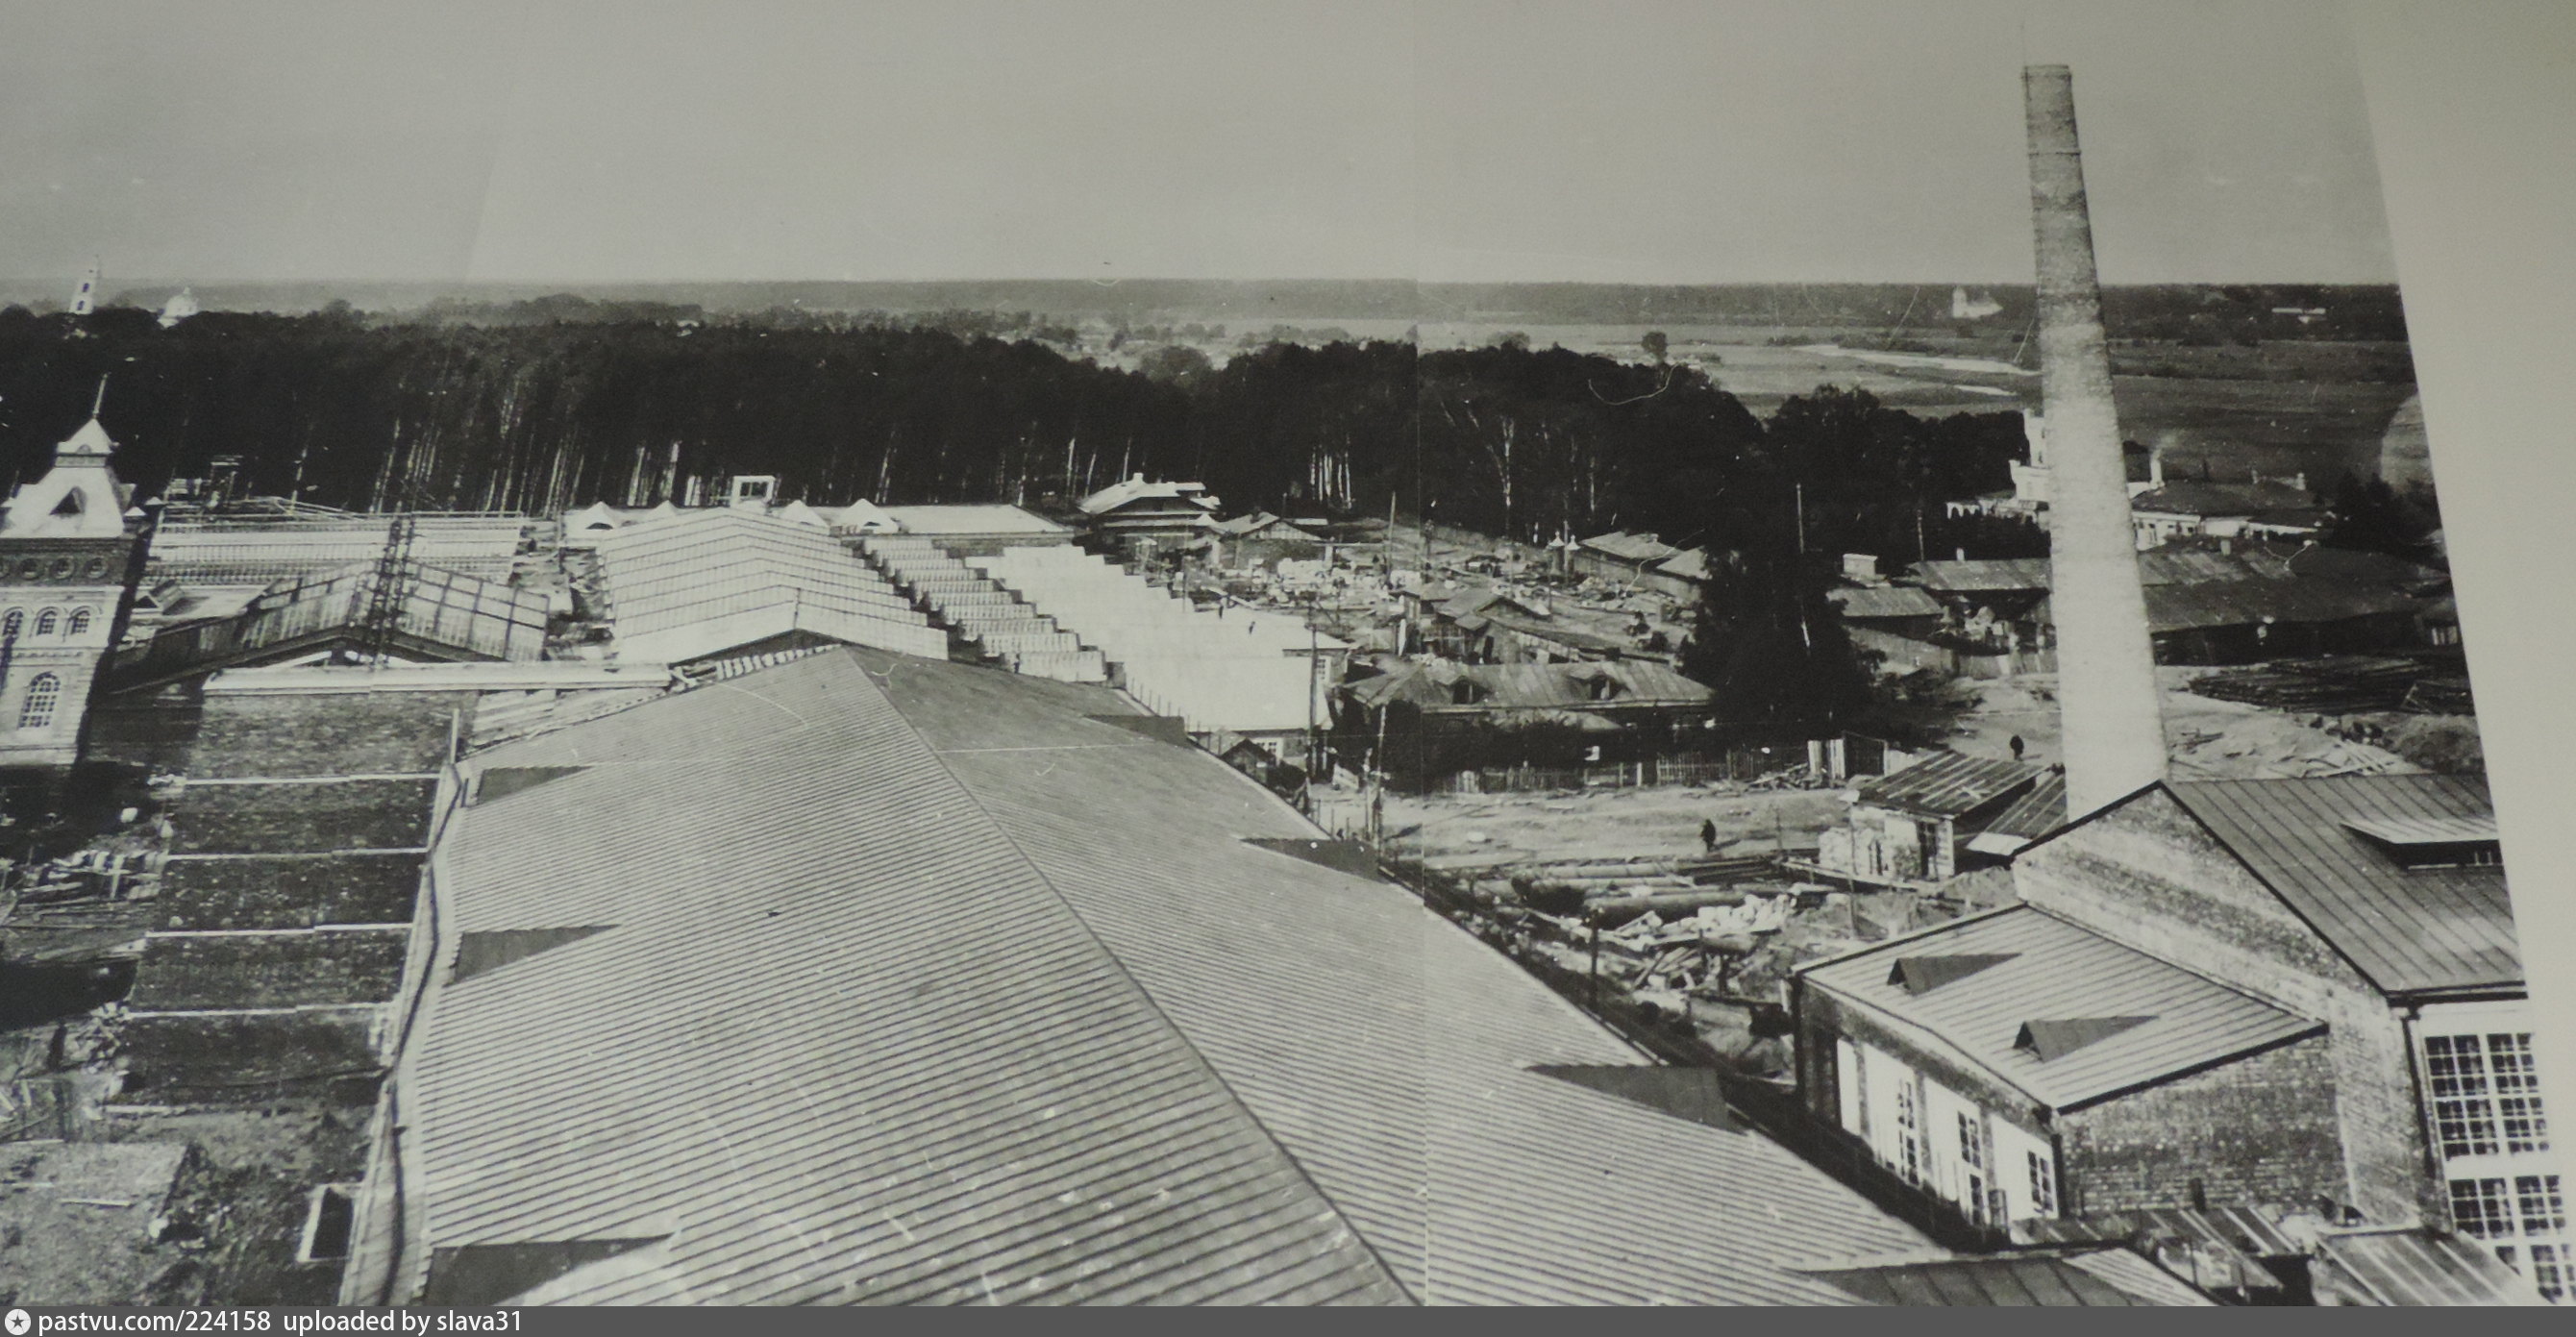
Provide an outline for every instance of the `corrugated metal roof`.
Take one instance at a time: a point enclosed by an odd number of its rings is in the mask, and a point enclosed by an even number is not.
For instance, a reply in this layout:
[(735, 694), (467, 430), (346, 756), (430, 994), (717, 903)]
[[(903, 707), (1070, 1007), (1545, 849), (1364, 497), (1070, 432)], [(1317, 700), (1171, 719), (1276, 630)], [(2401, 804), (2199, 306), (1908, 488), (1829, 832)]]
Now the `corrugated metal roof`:
[(1190, 506), (1212, 510), (1218, 504), (1201, 483), (1149, 481), (1136, 477), (1113, 484), (1081, 499), (1076, 505), (1086, 514), (1098, 516), (1142, 500), (1183, 502)]
[[(1885, 944), (1806, 969), (1805, 978), (1845, 999), (1924, 1029), (2050, 1109), (2067, 1110), (2175, 1074), (2323, 1030), (2323, 1026), (2104, 938), (2033, 908), (2016, 907)], [(2028, 1024), (2126, 1017), (2152, 1018), (2047, 1060), (2018, 1043)], [(1905, 957), (2009, 956), (2010, 958), (1917, 994), (1891, 976)]]
[(1890, 1306), (2057, 1307), (2213, 1306), (2216, 1302), (2155, 1264), (2122, 1248), (2078, 1252), (2046, 1251), (1983, 1257), (1901, 1262), (1818, 1272), (1819, 1276), (1865, 1300)]
[[(2044, 558), (1917, 562), (1910, 569), (1913, 579), (1925, 589), (1960, 593), (2046, 590), (2051, 585), (2050, 561)], [(2264, 577), (2269, 573), (2238, 557), (2195, 548), (2171, 548), (2138, 553), (2137, 564), (2142, 585), (2151, 588), (2165, 585), (2240, 582)]]
[(2034, 590), (2049, 589), (2050, 578), (2048, 558), (1916, 562), (1910, 570), (1914, 578), (1924, 589), (1958, 593)]
[(1078, 718), (1097, 691), (1047, 683), (1044, 692), (1007, 690), (1000, 675), (903, 670), (885, 677), (888, 691), (953, 770), (1417, 1295), (1432, 1303), (1813, 1303), (1842, 1297), (1789, 1269), (1804, 1261), (1920, 1245), (1906, 1229), (1765, 1137), (1709, 1129), (1532, 1071), (1538, 1065), (1637, 1064), (1637, 1055), (1511, 962), (1426, 910), (1411, 894), (1245, 843), (1245, 837), (1313, 838), (1316, 830), (1264, 789), (1202, 753), (1170, 747), (1128, 753), (1097, 746), (1107, 728)]
[(2179, 480), (2156, 487), (2131, 497), (2132, 510), (2198, 516), (2244, 516), (2279, 510), (2314, 508), (2315, 502), (2304, 490), (2279, 483), (2238, 483)]
[(2440, 775), (2382, 775), (2173, 783), (2170, 792), (2260, 878), (2381, 989), (2395, 993), (2523, 982), (2504, 869), (2499, 866), (2408, 868), (2345, 827), (2349, 820), (2492, 818), (2492, 803), (2483, 784), (2471, 778)]
[(1085, 717), (1125, 711), (1106, 691), (872, 651), (811, 657), (487, 754), (487, 765), (589, 767), (463, 814), (441, 863), (454, 932), (617, 924), (433, 994), (404, 1081), (434, 1242), (639, 1238), (675, 1214), (656, 1267), (602, 1267), (580, 1299), (1401, 1298), (1339, 1225), (1345, 1220), (1417, 1299), (1473, 1302), (1834, 1302), (1847, 1296), (1791, 1269), (1815, 1259), (1922, 1246), (1922, 1238), (1767, 1139), (1691, 1123), (1531, 1071), (1537, 1065), (1637, 1063), (1635, 1051), (1402, 890), (1245, 842), (1318, 835), (1279, 800), (1217, 760)]
[(877, 509), (897, 522), (905, 533), (929, 535), (1018, 533), (1023, 534), (1071, 534), (1072, 530), (1016, 506), (995, 504), (890, 506)]
[(1978, 758), (1956, 753), (1939, 753), (1918, 761), (1890, 775), (1871, 778), (1856, 786), (1860, 803), (1937, 816), (1959, 816), (1979, 808), (2030, 782), (2042, 769), (2036, 765), (2003, 759)]
[[(931, 751), (858, 662), (824, 654), (491, 752), (486, 766), (583, 765), (588, 769), (463, 811), (439, 860), (448, 935), (610, 925), (441, 988), (429, 998), (401, 1077), (430, 1249), (668, 1236), (652, 1274), (605, 1270), (565, 1300), (600, 1304), (678, 1294), (703, 1303), (1403, 1299), (1367, 1249)], [(879, 661), (883, 673), (940, 673), (930, 662)]]
[(2413, 599), (2394, 590), (2320, 579), (2297, 578), (2282, 580), (2244, 579), (2221, 582), (2147, 585), (2144, 590), (2151, 633), (2159, 633), (2208, 627), (2252, 625), (2266, 622), (2315, 623), (2410, 611), (2417, 606)]
[(2204, 1209), (2160, 1208), (2077, 1217), (2032, 1218), (2013, 1223), (2014, 1236), (2025, 1243), (2115, 1243), (2149, 1245), (2164, 1239), (2251, 1259), (2305, 1256), (2309, 1251), (2308, 1242), (2284, 1229), (2282, 1222), (2256, 1207), (2227, 1206)]
[(673, 514), (597, 535), (596, 543), (618, 643), (629, 657), (680, 660), (710, 655), (797, 628), (843, 640), (926, 654), (943, 653), (947, 639), (878, 573), (825, 531), (744, 508), (713, 508)]
[[(1987, 823), (1979, 838), (1991, 836), (2027, 843), (2063, 824), (2066, 819), (2065, 778), (2062, 770), (2053, 768), (2027, 792), (2008, 806), (1992, 821)], [(2011, 853), (2010, 848), (1998, 853)]]
[(2524, 1276), (2501, 1261), (2492, 1250), (2472, 1241), (2415, 1230), (2328, 1232), (2320, 1242), (2325, 1260), (2380, 1303), (2397, 1307), (2434, 1306), (2530, 1306), (2547, 1304)]
[(1942, 606), (1922, 589), (1910, 586), (1836, 588), (1827, 591), (1827, 597), (1839, 606), (1845, 619), (1936, 617), (1942, 613)]
[(1685, 580), (1706, 581), (1711, 573), (1708, 554), (1704, 548), (1694, 547), (1683, 551), (1655, 565), (1656, 571)]
[(1653, 534), (1631, 534), (1624, 531), (1613, 531), (1596, 537), (1579, 540), (1579, 547), (1632, 563), (1660, 562), (1680, 555), (1680, 550), (1663, 543)]

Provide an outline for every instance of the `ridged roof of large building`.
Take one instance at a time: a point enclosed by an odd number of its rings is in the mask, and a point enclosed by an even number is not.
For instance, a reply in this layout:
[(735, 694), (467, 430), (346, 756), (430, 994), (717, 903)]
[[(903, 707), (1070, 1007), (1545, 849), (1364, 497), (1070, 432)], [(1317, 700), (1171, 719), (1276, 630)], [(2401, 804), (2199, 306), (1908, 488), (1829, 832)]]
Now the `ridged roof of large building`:
[(2521, 984), (2524, 978), (2502, 864), (2409, 867), (2353, 829), (2354, 822), (2493, 822), (2493, 804), (2481, 780), (2447, 775), (2380, 775), (2173, 783), (2173, 796), (2264, 883), (2378, 987), (2392, 993)]
[(1851, 1298), (1798, 1267), (1924, 1245), (1914, 1232), (1759, 1134), (1692, 1122), (1534, 1070), (1544, 1065), (1641, 1066), (1637, 1052), (1401, 889), (1289, 853), (1320, 833), (1212, 756), (1104, 721), (1133, 711), (1110, 692), (868, 650), (813, 656), (481, 755), (479, 799), (457, 815), (437, 864), (443, 948), (393, 1089), (403, 1108), (408, 1251), (397, 1292), (436, 1300), (713, 1301), (1091, 1300), (1817, 1303)]

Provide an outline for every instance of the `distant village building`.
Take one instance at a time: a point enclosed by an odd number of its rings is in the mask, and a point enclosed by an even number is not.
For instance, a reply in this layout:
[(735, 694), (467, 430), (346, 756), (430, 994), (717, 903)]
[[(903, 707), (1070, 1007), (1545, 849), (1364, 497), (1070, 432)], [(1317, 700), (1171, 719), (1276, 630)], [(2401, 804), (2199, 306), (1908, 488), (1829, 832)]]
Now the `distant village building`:
[(1328, 540), (1320, 525), (1301, 524), (1262, 510), (1217, 522), (1207, 534), (1217, 563), (1226, 567), (1252, 570), (1275, 569), (1282, 560), (1311, 562), (1326, 555)]
[(2305, 474), (2269, 481), (2257, 475), (2248, 483), (2161, 480), (2161, 471), (2148, 489), (2132, 492), (2132, 519), (2139, 549), (2146, 550), (2183, 538), (2302, 540), (2314, 537), (2322, 529), (2324, 510), (2307, 491)]
[(1971, 321), (1984, 319), (2000, 313), (2004, 307), (1988, 293), (1980, 291), (1973, 296), (1963, 287), (1954, 287), (1951, 299), (1950, 314), (1953, 321)]
[(110, 464), (116, 446), (96, 416), (57, 446), (50, 470), (15, 490), (0, 517), (0, 766), (68, 766), (80, 757), (87, 715), (102, 664), (124, 632), (149, 523)]
[(1643, 574), (1658, 564), (1679, 556), (1683, 551), (1663, 543), (1653, 533), (1636, 534), (1616, 530), (1579, 540), (1564, 551), (1568, 571), (1619, 583), (1642, 583)]
[(1962, 854), (1991, 821), (2033, 788), (2043, 771), (2035, 764), (1941, 752), (1915, 761), (1891, 773), (1862, 781), (1845, 824), (1822, 833), (1816, 870), (1861, 884), (1938, 883), (1962, 870)]
[(1081, 499), (1077, 505), (1097, 540), (1119, 552), (1131, 555), (1162, 551), (1206, 537), (1215, 527), (1219, 503), (1201, 483), (1149, 481), (1140, 473)]
[(191, 289), (183, 288), (181, 292), (168, 299), (161, 309), (157, 322), (162, 329), (172, 328), (183, 321), (200, 314), (200, 307)]

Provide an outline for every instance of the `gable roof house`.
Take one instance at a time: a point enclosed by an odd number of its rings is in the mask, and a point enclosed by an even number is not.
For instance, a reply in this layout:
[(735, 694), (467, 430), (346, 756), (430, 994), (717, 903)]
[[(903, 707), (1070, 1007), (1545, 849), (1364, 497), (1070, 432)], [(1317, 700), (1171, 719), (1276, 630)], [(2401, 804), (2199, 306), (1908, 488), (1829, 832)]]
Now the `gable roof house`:
[(1942, 881), (1960, 871), (1963, 854), (1979, 834), (2017, 800), (2031, 792), (2043, 772), (2039, 765), (1942, 751), (1890, 773), (1865, 780), (1855, 787), (1855, 799), (1844, 825), (1821, 834), (1817, 870), (1852, 881), (1883, 884)]
[(1676, 1115), (1585, 1083), (1642, 1067), (1638, 1052), (1403, 890), (1359, 872), (1286, 804), (1206, 752), (1123, 726), (1134, 710), (1109, 691), (854, 647), (811, 656), (477, 755), (431, 859), (420, 989), (398, 1031), (341, 1298), (354, 1303), (642, 1302), (1823, 1303), (1854, 1298), (1801, 1268), (1926, 1247), (1922, 1237), (1757, 1132)]
[(1219, 502), (1202, 483), (1149, 481), (1140, 473), (1082, 498), (1076, 505), (1096, 539), (1124, 552), (1203, 539), (1215, 526)]
[[(2137, 1206), (2180, 1206), (2203, 1200), (2296, 1202), (2289, 1179), (2264, 1181), (2315, 1151), (2276, 1143), (2316, 1091), (2331, 1091), (2333, 1180), (2318, 1191), (2365, 1225), (2447, 1231), (2482, 1242), (2560, 1299), (2570, 1237), (2531, 1051), (2531, 1022), (2491, 804), (2478, 781), (2444, 774), (2157, 783), (2021, 848), (2011, 866), (2014, 888), (2029, 910), (2322, 1027), (2321, 1072), (2229, 1081), (2201, 1098), (2243, 1103), (2238, 1125), (2262, 1134), (2190, 1155), (2142, 1156), (2124, 1171), (2118, 1195)], [(2081, 1021), (2175, 1015), (2158, 1005), (2119, 1003), (2106, 991), (2087, 1003)], [(1812, 1103), (1822, 1109), (1831, 1046), (1814, 1035), (1806, 1060)], [(1937, 1018), (1906, 999), (1873, 1000), (1917, 1033), (1938, 1032)], [(1950, 952), (1974, 934), (1957, 924), (1915, 938), (1909, 950)], [(1819, 985), (1848, 988), (1847, 972), (1818, 967)], [(2176, 1115), (2167, 1132), (2186, 1142), (2191, 1119)]]

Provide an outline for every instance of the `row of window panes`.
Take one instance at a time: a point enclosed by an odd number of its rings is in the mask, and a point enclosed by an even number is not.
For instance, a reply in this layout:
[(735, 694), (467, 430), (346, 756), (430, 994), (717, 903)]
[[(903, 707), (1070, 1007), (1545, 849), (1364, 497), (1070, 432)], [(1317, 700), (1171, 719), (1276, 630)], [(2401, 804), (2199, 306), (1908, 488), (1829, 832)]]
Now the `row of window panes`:
[[(65, 635), (75, 636), (86, 634), (93, 621), (92, 610), (86, 608), (72, 609), (66, 622), (60, 610), (47, 607), (36, 616), (33, 634), (37, 636), (52, 636), (60, 628)], [(12, 609), (0, 617), (0, 639), (16, 639), (24, 632), (26, 621), (24, 610)]]
[[(2526, 1274), (2542, 1297), (2554, 1303), (2564, 1302), (2567, 1294), (2566, 1267), (2569, 1260), (2568, 1245), (2535, 1244), (2530, 1246)], [(2522, 1267), (2515, 1246), (2504, 1246), (2495, 1250), (2499, 1258), (2509, 1266)]]
[(2495, 1033), (2484, 1035), (2427, 1036), (2423, 1044), (2435, 1110), (2436, 1128), (2444, 1158), (2546, 1150), (2548, 1143), (2546, 1120), (2539, 1093), (2529, 1033)]
[(2512, 1177), (2465, 1178), (2448, 1181), (2455, 1224), (2461, 1234), (2480, 1239), (2513, 1239), (2516, 1235), (2555, 1236), (2568, 1228), (2559, 1175), (2525, 1175)]

